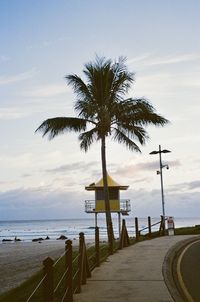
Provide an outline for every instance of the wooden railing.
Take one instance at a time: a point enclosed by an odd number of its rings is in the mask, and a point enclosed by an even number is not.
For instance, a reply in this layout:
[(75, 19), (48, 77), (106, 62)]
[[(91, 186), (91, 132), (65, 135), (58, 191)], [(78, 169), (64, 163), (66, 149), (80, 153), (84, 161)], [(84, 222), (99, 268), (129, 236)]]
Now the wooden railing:
[[(164, 217), (161, 215), (160, 221), (159, 221), (155, 223), (151, 224), (151, 218), (152, 217), (148, 216), (148, 226), (141, 229), (139, 229), (139, 226), (138, 219), (139, 218), (135, 217), (135, 233), (136, 241), (140, 241), (139, 240), (140, 237), (142, 232), (147, 230), (148, 231), (147, 234), (150, 239), (152, 235), (152, 227), (159, 225), (159, 229), (158, 234), (160, 236), (165, 235), (165, 229)], [(166, 218), (165, 218), (166, 221), (168, 219)]]
[[(65, 243), (65, 253), (55, 262), (49, 257), (43, 261), (43, 277), (35, 289), (26, 301), (27, 302), (39, 301), (44, 302), (51, 302), (55, 301), (66, 302), (73, 302), (73, 295), (81, 292), (82, 288), (82, 285), (86, 284), (88, 278), (90, 278), (92, 270), (97, 267), (111, 254), (108, 245), (100, 243), (99, 232), (99, 228), (95, 227), (95, 245), (87, 249), (86, 246), (84, 233), (79, 233), (79, 244), (78, 251), (73, 257), (72, 241), (68, 239)], [(148, 237), (150, 238), (152, 234), (152, 226), (160, 224), (159, 235), (163, 234), (164, 221), (162, 216), (159, 222), (151, 224), (151, 218), (148, 216), (148, 227), (139, 230), (138, 223), (138, 219), (136, 216), (135, 221), (135, 237), (133, 238), (133, 242), (140, 240), (141, 232), (148, 229)], [(130, 245), (130, 238), (126, 226), (125, 220), (123, 218), (121, 232), (119, 241), (115, 241), (113, 253)], [(65, 256), (64, 269), (62, 266), (62, 272), (59, 276), (59, 278), (55, 278), (57, 267), (63, 258)], [(37, 296), (33, 298), (39, 289), (42, 289), (42, 298)]]
[[(26, 302), (38, 301), (47, 302), (51, 302), (55, 301), (56, 296), (56, 301), (65, 302), (73, 302), (73, 295), (81, 292), (82, 286), (87, 283), (87, 278), (91, 278), (91, 273), (94, 268), (99, 266), (108, 256), (110, 254), (108, 244), (100, 244), (99, 233), (99, 229), (97, 226), (95, 229), (95, 247), (86, 248), (84, 233), (79, 233), (79, 245), (77, 254), (73, 259), (72, 242), (70, 239), (65, 242), (65, 251), (63, 255), (55, 262), (48, 256), (43, 262), (43, 277), (29, 297)], [(129, 245), (129, 238), (128, 233), (126, 227), (125, 220), (123, 220), (122, 229), (120, 240), (116, 245), (113, 251), (115, 252), (116, 250), (121, 249)], [(65, 267), (56, 285), (55, 282), (56, 267), (62, 258), (65, 257)], [(36, 293), (42, 289), (42, 298)], [(88, 251), (93, 248), (94, 252), (92, 254)], [(59, 299), (57, 293), (62, 291), (62, 294), (59, 294)]]
[(124, 218), (122, 222), (122, 227), (120, 239), (119, 244), (119, 249), (121, 249), (130, 245), (130, 241), (126, 226)]

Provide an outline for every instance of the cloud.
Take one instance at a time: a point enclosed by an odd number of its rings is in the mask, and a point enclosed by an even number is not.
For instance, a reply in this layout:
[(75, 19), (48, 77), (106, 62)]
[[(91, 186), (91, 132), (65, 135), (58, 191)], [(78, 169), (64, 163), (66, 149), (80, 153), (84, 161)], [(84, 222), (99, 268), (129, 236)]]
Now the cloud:
[(75, 163), (63, 165), (60, 166), (52, 169), (48, 169), (44, 171), (50, 173), (65, 173), (71, 171), (71, 172), (78, 171), (86, 171), (84, 170), (89, 169), (97, 166), (97, 162), (91, 162), (87, 163), (83, 162), (77, 162)]
[(4, 85), (13, 83), (23, 81), (33, 77), (36, 73), (36, 69), (34, 68), (30, 70), (25, 72), (14, 75), (6, 75), (0, 76), (0, 85)]
[[(135, 164), (131, 164), (131, 163), (118, 168), (118, 165), (116, 165), (115, 169), (113, 172), (114, 174), (122, 176), (131, 177), (135, 176), (145, 171), (150, 171), (154, 170), (159, 169), (159, 165), (158, 161), (151, 161), (153, 162), (139, 163)], [(170, 167), (180, 166), (181, 164), (179, 160), (175, 160), (173, 161), (167, 161), (168, 166)]]
[[(150, 70), (147, 72), (144, 71), (137, 74), (135, 85), (130, 89), (130, 96), (134, 96), (139, 97), (143, 96), (155, 100), (159, 97), (160, 98), (159, 105), (161, 101), (167, 110), (171, 109), (167, 101), (168, 98), (173, 98), (175, 107), (181, 99), (188, 98), (191, 100), (190, 105), (197, 107), (198, 103), (198, 97), (200, 90), (199, 77), (200, 79), (200, 70), (194, 70), (190, 65), (190, 69), (185, 69), (184, 71), (176, 69), (175, 71), (174, 69), (166, 70), (162, 69), (154, 71)], [(184, 109), (186, 106), (188, 111), (187, 102), (183, 103), (182, 101), (181, 105)]]
[(0, 108), (0, 119), (3, 120), (19, 119), (20, 118), (25, 117), (31, 114), (31, 110), (28, 110), (24, 108), (12, 107), (8, 107), (4, 108)]
[(198, 179), (197, 181), (193, 181), (188, 183), (188, 189), (192, 190), (195, 189), (200, 189), (200, 182)]
[(21, 176), (24, 178), (31, 177), (33, 175), (26, 173)]
[(28, 97), (46, 98), (53, 97), (58, 95), (65, 94), (69, 91), (67, 84), (50, 84), (48, 85), (47, 85), (31, 87), (30, 88), (23, 91), (23, 96)]
[[(130, 94), (132, 96), (146, 96), (150, 98), (162, 97), (163, 100), (167, 105), (166, 98), (173, 97), (173, 99), (177, 98), (179, 99), (185, 97), (188, 93), (188, 97), (192, 100), (192, 104), (194, 104), (196, 98), (198, 101), (198, 98), (200, 87), (199, 81), (200, 73), (197, 62), (200, 58), (200, 54), (185, 54), (181, 55), (169, 56), (156, 57), (148, 55), (140, 56), (139, 60), (135, 59), (134, 65), (134, 69), (139, 72), (136, 75), (136, 80), (135, 85), (131, 87)], [(180, 63), (177, 67), (173, 64), (177, 64)], [(191, 63), (187, 66), (186, 63)], [(192, 66), (192, 61), (194, 63)]]
[[(142, 188), (137, 190), (131, 189), (128, 190), (123, 194), (123, 198), (131, 199), (131, 207), (134, 212), (133, 216), (141, 217), (145, 217), (149, 216), (154, 217), (158, 217), (161, 215), (162, 211), (161, 194), (160, 190), (147, 190), (146, 188)], [(169, 189), (170, 190), (165, 190), (165, 205), (166, 215), (181, 217), (196, 217), (200, 210), (200, 205), (199, 201), (200, 197), (200, 192), (189, 192), (191, 193), (183, 192), (173, 192)]]
[(153, 60), (148, 62), (148, 66), (159, 65), (174, 64), (179, 63), (195, 61), (200, 59), (200, 54), (185, 54), (181, 55), (175, 55), (160, 57), (154, 58)]
[(200, 197), (200, 192), (175, 192), (173, 193), (169, 191), (166, 191), (165, 198), (165, 204), (168, 209), (167, 213), (173, 213), (169, 215), (186, 217), (190, 216), (191, 217), (197, 217), (200, 210), (200, 205), (199, 201)]
[(173, 54), (166, 56), (157, 56), (150, 54), (144, 54), (134, 58), (128, 60), (128, 64), (130, 65), (138, 63), (139, 63), (141, 67), (142, 65), (147, 67), (150, 66), (163, 65), (167, 65), (181, 63), (195, 61), (200, 59), (200, 54), (193, 53), (189, 54)]
[(26, 46), (26, 49), (38, 49), (47, 48), (53, 46), (58, 46), (58, 44), (62, 43), (62, 42), (67, 40), (67, 37), (63, 36), (61, 36), (55, 39), (51, 39), (41, 40), (36, 44), (30, 44)]
[(147, 58), (151, 58), (152, 55), (150, 54), (143, 54), (139, 56), (137, 56), (134, 58), (127, 60), (127, 64), (130, 65), (134, 63), (136, 63), (149, 59)]
[(170, 186), (170, 190), (173, 192), (174, 191), (178, 192), (179, 191), (184, 191), (193, 190), (200, 189), (200, 182), (199, 180), (195, 180), (197, 181), (185, 182)]
[(4, 165), (8, 167), (8, 168), (10, 167), (14, 169), (15, 168), (21, 168), (25, 167), (27, 170), (27, 167), (31, 167), (31, 163), (33, 168), (34, 166), (35, 168), (34, 160), (35, 162), (34, 154), (30, 152), (26, 152), (22, 153), (21, 151), (21, 153), (13, 155), (7, 154), (1, 155), (0, 158), (0, 163), (2, 166)]
[[(46, 186), (42, 186), (25, 188), (18, 188), (0, 193), (0, 219), (32, 219), (69, 218), (88, 217), (84, 212), (84, 201), (91, 198), (91, 194), (83, 189), (80, 191), (69, 191), (64, 187), (55, 189), (50, 185)], [(129, 216), (148, 217), (146, 216), (159, 217), (162, 211), (160, 190), (148, 190), (144, 187), (139, 189), (129, 189), (121, 193), (121, 198), (130, 199), (132, 210)], [(196, 213), (200, 213), (200, 205), (199, 201), (200, 197), (200, 192), (181, 192), (177, 185), (177, 191), (174, 191), (169, 188), (165, 190), (165, 199), (166, 215), (171, 215), (179, 217), (186, 217), (190, 216), (196, 217)], [(199, 183), (187, 183), (190, 185), (199, 185)]]
[(48, 187), (37, 187), (33, 188), (29, 188), (25, 189), (21, 188), (4, 192), (0, 192), (0, 219), (30, 219), (61, 218), (73, 218), (84, 216), (84, 200), (87, 198), (84, 198), (84, 193), (60, 191), (54, 190)]

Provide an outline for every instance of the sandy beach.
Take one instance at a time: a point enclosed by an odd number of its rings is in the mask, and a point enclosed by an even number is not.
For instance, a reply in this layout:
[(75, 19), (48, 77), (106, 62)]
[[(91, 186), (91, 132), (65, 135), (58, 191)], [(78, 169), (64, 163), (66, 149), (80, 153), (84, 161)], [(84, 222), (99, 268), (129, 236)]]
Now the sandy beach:
[[(59, 257), (64, 252), (65, 246), (65, 240), (57, 240), (53, 241), (47, 240), (46, 241), (36, 242), (23, 242), (1, 243), (0, 246), (0, 293), (4, 292), (19, 285), (26, 280), (43, 267), (42, 263), (45, 258), (49, 256), (55, 259)], [(73, 242), (73, 246), (77, 246), (78, 240)]]

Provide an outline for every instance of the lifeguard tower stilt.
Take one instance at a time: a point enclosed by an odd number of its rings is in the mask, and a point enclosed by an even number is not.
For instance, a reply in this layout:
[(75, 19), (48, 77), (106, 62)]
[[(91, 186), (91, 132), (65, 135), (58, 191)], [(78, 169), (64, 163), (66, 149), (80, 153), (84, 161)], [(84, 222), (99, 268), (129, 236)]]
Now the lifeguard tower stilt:
[[(115, 181), (107, 174), (107, 180), (108, 184), (109, 196), (110, 207), (111, 213), (118, 213), (119, 232), (119, 236), (120, 236), (121, 230), (121, 215), (129, 215), (127, 214), (131, 211), (130, 200), (128, 199), (120, 199), (120, 190), (127, 190), (129, 186), (120, 185)], [(97, 217), (98, 213), (105, 213), (105, 205), (104, 192), (103, 179), (102, 179), (96, 183), (92, 183), (84, 188), (88, 191), (95, 191), (95, 200), (85, 200), (85, 212), (88, 213), (94, 213), (95, 215), (95, 226), (97, 226)]]

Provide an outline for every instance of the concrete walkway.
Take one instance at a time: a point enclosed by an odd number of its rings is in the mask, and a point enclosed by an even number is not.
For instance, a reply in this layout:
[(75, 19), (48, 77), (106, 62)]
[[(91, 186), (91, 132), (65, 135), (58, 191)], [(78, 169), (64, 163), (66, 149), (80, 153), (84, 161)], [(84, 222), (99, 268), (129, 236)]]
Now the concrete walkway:
[(137, 243), (137, 244), (124, 249), (109, 257), (107, 261), (103, 263), (100, 267), (95, 269), (92, 273), (92, 277), (87, 280), (87, 284), (82, 286), (82, 293), (74, 295), (74, 302), (106, 302), (110, 301), (131, 302), (172, 302), (174, 301), (169, 292), (165, 283), (162, 272), (163, 261), (168, 250), (178, 242), (192, 237), (190, 236), (166, 236), (158, 238)]

